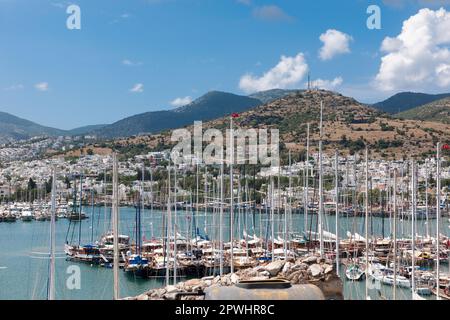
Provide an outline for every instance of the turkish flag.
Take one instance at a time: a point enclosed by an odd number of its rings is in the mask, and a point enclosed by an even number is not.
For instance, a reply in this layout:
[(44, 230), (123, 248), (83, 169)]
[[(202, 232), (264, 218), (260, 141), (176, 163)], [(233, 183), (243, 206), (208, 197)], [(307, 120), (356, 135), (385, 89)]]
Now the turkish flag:
[(450, 145), (446, 144), (444, 145), (443, 145), (442, 149), (445, 150), (450, 150)]
[(239, 114), (237, 113), (232, 113), (232, 118), (239, 118)]

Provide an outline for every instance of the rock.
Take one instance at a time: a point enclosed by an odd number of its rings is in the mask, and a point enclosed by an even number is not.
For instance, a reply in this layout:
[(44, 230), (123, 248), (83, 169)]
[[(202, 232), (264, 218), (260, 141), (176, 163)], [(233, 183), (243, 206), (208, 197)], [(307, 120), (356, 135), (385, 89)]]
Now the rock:
[(201, 280), (197, 279), (192, 279), (187, 281), (183, 284), (186, 286), (192, 287), (197, 286), (201, 284)]
[(149, 300), (149, 296), (146, 294), (142, 294), (138, 296), (137, 299), (138, 300), (142, 301), (147, 300)]
[(318, 264), (314, 264), (310, 266), (309, 265), (308, 271), (311, 276), (315, 278), (321, 275), (322, 271), (322, 267)]
[(324, 258), (319, 257), (319, 258), (316, 259), (317, 263), (317, 264), (321, 264), (325, 263), (326, 259)]
[(178, 288), (172, 285), (170, 285), (166, 287), (166, 290), (167, 294), (171, 294), (176, 293), (178, 292)]
[(205, 280), (204, 283), (205, 281), (205, 286), (208, 287), (212, 285), (213, 281), (211, 280)]
[(199, 292), (197, 291), (203, 290), (204, 287), (202, 285), (198, 285), (193, 287), (192, 286), (192, 291), (195, 292)]
[[(258, 273), (255, 269), (257, 268), (251, 268), (249, 269), (244, 270), (240, 273), (240, 277), (243, 278), (247, 278), (254, 277), (258, 275)], [(262, 271), (264, 271), (264, 268), (259, 269)]]
[(232, 284), (234, 284), (238, 283), (240, 279), (239, 276), (233, 273), (230, 278)]
[(332, 272), (333, 270), (333, 266), (329, 265), (325, 268), (323, 269), (325, 269), (324, 272), (326, 274), (328, 274)]
[(177, 292), (173, 292), (175, 293), (167, 293), (164, 295), (164, 299), (169, 300), (175, 300), (176, 298)]
[(282, 273), (285, 274), (292, 270), (292, 269), (294, 265), (290, 262), (286, 262), (282, 269)]
[(271, 275), (269, 271), (265, 270), (261, 272), (260, 271), (259, 276), (261, 276), (267, 278), (271, 276), (269, 275)]
[(303, 260), (302, 262), (304, 263), (308, 263), (308, 264), (317, 262), (317, 257), (313, 256), (310, 256), (304, 259)]
[(276, 261), (272, 262), (265, 266), (265, 270), (269, 272), (271, 276), (276, 276), (284, 266), (285, 264), (285, 262), (281, 260)]

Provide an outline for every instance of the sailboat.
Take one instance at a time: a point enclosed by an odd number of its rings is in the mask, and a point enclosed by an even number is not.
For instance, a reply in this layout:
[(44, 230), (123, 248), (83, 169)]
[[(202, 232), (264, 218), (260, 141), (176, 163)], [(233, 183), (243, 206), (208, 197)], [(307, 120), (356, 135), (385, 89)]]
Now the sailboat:
[(345, 271), (346, 278), (351, 281), (360, 281), (364, 278), (365, 274), (365, 272), (362, 267), (358, 264), (357, 263), (353, 263), (348, 265)]
[[(82, 207), (82, 177), (80, 174), (80, 202), (78, 212), (76, 208), (76, 192), (74, 195), (74, 202), (73, 209), (68, 218), (70, 222), (68, 228), (66, 236), (66, 241), (64, 251), (67, 256), (67, 260), (71, 261), (88, 263), (91, 264), (99, 264), (102, 259), (100, 251), (98, 245), (92, 244), (81, 245), (81, 235), (82, 227), (81, 220), (83, 220)], [(78, 244), (70, 244), (69, 239), (68, 240), (70, 232), (71, 234), (72, 241), (76, 226), (78, 226)], [(75, 225), (74, 221), (78, 221), (78, 224), (79, 225)]]
[(149, 273), (149, 260), (141, 254), (142, 243), (141, 230), (141, 206), (140, 201), (142, 201), (142, 193), (141, 197), (136, 206), (136, 237), (135, 252), (133, 253), (129, 251), (127, 254), (125, 261), (124, 270), (126, 274), (131, 275), (138, 277), (146, 278)]

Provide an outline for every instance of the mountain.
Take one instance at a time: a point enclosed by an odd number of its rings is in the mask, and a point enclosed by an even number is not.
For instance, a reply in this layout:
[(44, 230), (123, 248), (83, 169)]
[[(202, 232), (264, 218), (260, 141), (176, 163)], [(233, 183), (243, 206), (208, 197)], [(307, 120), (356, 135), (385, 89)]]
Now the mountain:
[(98, 125), (90, 125), (84, 126), (69, 130), (67, 132), (68, 135), (72, 135), (73, 136), (78, 135), (82, 135), (87, 134), (96, 130), (99, 130), (108, 125), (106, 124), (100, 124)]
[[(298, 155), (305, 151), (307, 135), (307, 124), (310, 123), (311, 152), (317, 152), (319, 136), (320, 102), (324, 103), (324, 122), (323, 145), (325, 153), (332, 154), (337, 150), (343, 155), (362, 153), (367, 145), (372, 159), (398, 159), (414, 157), (421, 157), (432, 154), (436, 144), (439, 140), (450, 141), (450, 125), (433, 122), (420, 122), (413, 120), (397, 119), (379, 110), (361, 103), (352, 98), (333, 92), (321, 90), (314, 90), (294, 93), (271, 102), (241, 113), (238, 119), (235, 119), (235, 126), (243, 129), (247, 128), (260, 129), (279, 129), (282, 157), (286, 162), (287, 150), (291, 150), (294, 156)], [(146, 145), (151, 149), (171, 148), (174, 144), (171, 140), (171, 131), (166, 131), (161, 134), (144, 136), (134, 139), (118, 139), (115, 143), (125, 149), (134, 144)], [(223, 117), (203, 123), (203, 129), (213, 128), (222, 129), (227, 127), (229, 123), (229, 117)], [(194, 130), (191, 125), (188, 130)]]
[(291, 90), (277, 89), (273, 89), (271, 90), (263, 91), (255, 93), (249, 96), (249, 97), (257, 99), (261, 101), (265, 104), (265, 103), (269, 103), (273, 101), (284, 97), (288, 95), (300, 92), (305, 90)]
[(450, 98), (443, 98), (445, 99), (438, 100), (410, 110), (396, 114), (396, 117), (403, 119), (419, 120), (424, 121), (432, 121), (445, 123), (450, 125)]
[(100, 137), (111, 138), (133, 136), (133, 135), (157, 133), (161, 132), (165, 130), (178, 128), (193, 124), (194, 121), (206, 121), (217, 118), (236, 112), (246, 111), (262, 104), (260, 100), (254, 98), (216, 91), (213, 91), (208, 93), (187, 105), (173, 110), (150, 112), (140, 114), (129, 117), (92, 132)]
[(438, 94), (435, 95), (431, 94), (418, 93), (408, 92), (403, 92), (395, 95), (381, 102), (374, 104), (373, 107), (389, 113), (394, 114), (405, 111), (439, 100), (450, 97), (450, 93)]
[(45, 135), (53, 136), (58, 135), (64, 134), (64, 130), (61, 130), (53, 128), (42, 126), (31, 121), (26, 120), (15, 116), (5, 112), (0, 112), (0, 143), (5, 143), (10, 142), (15, 140), (28, 139), (36, 136)]

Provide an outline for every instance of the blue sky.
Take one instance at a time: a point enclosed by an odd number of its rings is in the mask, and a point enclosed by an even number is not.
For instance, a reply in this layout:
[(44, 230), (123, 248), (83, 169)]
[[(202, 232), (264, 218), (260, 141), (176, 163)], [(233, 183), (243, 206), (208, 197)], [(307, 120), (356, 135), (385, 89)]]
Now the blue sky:
[[(242, 94), (271, 87), (304, 88), (308, 71), (319, 87), (330, 88), (365, 102), (376, 102), (395, 92), (406, 90), (432, 92), (450, 92), (450, 55), (445, 52), (450, 39), (434, 40), (420, 51), (411, 50), (411, 34), (420, 34), (416, 28), (422, 24), (429, 26), (428, 30), (436, 39), (450, 20), (447, 11), (436, 12), (449, 1), (401, 0), (367, 1), (359, 0), (334, 1), (258, 0), (82, 0), (71, 2), (55, 0), (0, 0), (0, 110), (46, 125), (66, 129), (90, 124), (111, 123), (124, 117), (143, 112), (172, 108), (194, 99), (211, 90), (219, 90)], [(382, 15), (382, 30), (368, 30), (366, 9), (371, 4), (380, 5)], [(67, 14), (66, 9), (72, 2), (81, 8), (81, 30), (69, 30), (66, 26)], [(411, 22), (400, 38), (404, 43), (401, 47), (396, 39), (401, 34), (404, 21), (415, 15), (417, 19)], [(330, 40), (325, 60), (319, 53), (325, 42), (320, 39), (321, 35)], [(430, 49), (435, 53), (440, 53), (439, 58), (427, 59)], [(419, 8), (428, 7), (433, 11), (419, 14)], [(385, 51), (380, 50), (385, 37), (391, 37), (391, 41), (385, 41)], [(413, 63), (405, 64), (400, 61), (407, 61), (413, 55)], [(426, 75), (425, 67), (434, 73)], [(387, 56), (384, 68), (381, 59)]]

